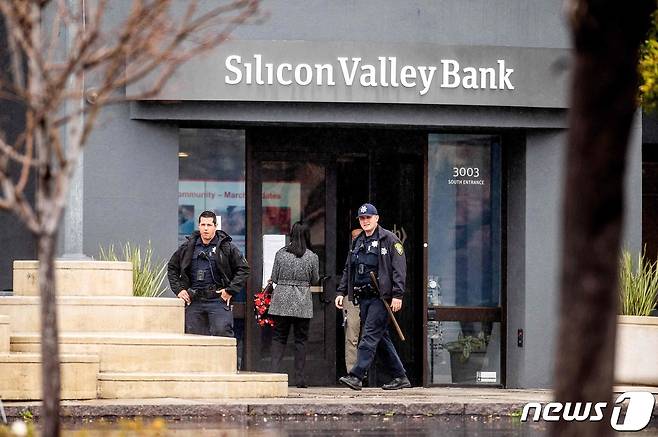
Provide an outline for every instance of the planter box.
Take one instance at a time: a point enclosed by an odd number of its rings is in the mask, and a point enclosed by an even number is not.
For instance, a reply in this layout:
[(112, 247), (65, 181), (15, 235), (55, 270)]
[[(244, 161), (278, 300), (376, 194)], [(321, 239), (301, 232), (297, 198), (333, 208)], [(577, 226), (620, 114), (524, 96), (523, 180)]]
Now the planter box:
[(615, 364), (615, 384), (626, 385), (658, 386), (658, 317), (644, 316), (618, 316)]
[(486, 352), (471, 352), (469, 358), (464, 361), (461, 351), (450, 352), (450, 356), (452, 377), (452, 383), (465, 384), (473, 384), (477, 383), (477, 372), (482, 370), (487, 363)]
[[(55, 260), (55, 272), (57, 296), (124, 296), (128, 297), (133, 295), (133, 280), (132, 263), (123, 261), (63, 260)], [(27, 261), (16, 260), (13, 264), (13, 296), (40, 296), (38, 275), (39, 261)]]

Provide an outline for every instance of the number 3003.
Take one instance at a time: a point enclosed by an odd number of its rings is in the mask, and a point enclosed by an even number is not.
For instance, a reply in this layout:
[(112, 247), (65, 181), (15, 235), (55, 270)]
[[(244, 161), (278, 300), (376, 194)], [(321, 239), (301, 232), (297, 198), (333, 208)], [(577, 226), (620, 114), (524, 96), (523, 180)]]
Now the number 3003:
[(479, 168), (475, 167), (453, 167), (453, 177), (462, 177), (466, 176), (471, 177), (479, 177), (480, 172)]

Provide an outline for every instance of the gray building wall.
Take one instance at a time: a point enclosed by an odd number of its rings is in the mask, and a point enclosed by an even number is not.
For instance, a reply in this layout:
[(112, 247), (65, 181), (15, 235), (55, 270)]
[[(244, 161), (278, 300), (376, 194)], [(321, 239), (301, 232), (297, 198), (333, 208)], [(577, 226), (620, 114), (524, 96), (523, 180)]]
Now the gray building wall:
[(410, 1), (388, 0), (263, 0), (262, 9), (267, 12), (266, 22), (241, 27), (233, 34), (239, 39), (331, 41), (426, 42), (447, 45), (451, 44), (564, 48), (570, 47), (562, 12), (562, 2), (557, 0), (498, 0), (494, 2), (486, 0), (414, 0)]
[[(562, 223), (561, 209), (564, 186), (566, 151), (566, 132), (562, 130), (527, 130), (525, 147), (514, 144), (508, 155), (509, 162), (507, 204), (508, 211), (507, 224), (507, 309), (508, 319), (507, 386), (511, 388), (520, 387), (550, 387), (553, 380), (554, 355), (558, 324)], [(636, 252), (641, 246), (641, 122), (638, 115), (633, 126), (626, 177), (626, 202), (624, 230), (622, 245)], [(524, 333), (524, 344), (522, 348), (517, 346), (517, 333), (520, 328)]]
[(522, 311), (524, 320), (525, 339), (523, 362), (524, 371), (518, 381), (520, 387), (549, 387), (552, 379), (553, 365), (554, 337), (557, 327), (557, 312), (559, 283), (561, 227), (561, 214), (566, 134), (562, 131), (529, 131), (527, 137), (525, 163), (525, 294)]
[(504, 145), (508, 168), (507, 172), (506, 195), (506, 234), (507, 238), (506, 253), (506, 291), (507, 295), (505, 301), (507, 316), (507, 352), (506, 383), (509, 388), (523, 387), (525, 382), (525, 364), (526, 348), (517, 346), (518, 334), (521, 329), (524, 343), (525, 337), (526, 316), (525, 312), (526, 300), (526, 271), (525, 267), (526, 251), (526, 219), (526, 168), (525, 161), (526, 140), (524, 134), (518, 142)]
[(145, 247), (151, 241), (156, 256), (161, 259), (169, 256), (176, 245), (177, 234), (178, 172), (178, 130), (176, 126), (164, 124), (129, 121), (128, 107), (124, 105), (110, 108), (104, 112), (85, 152), (84, 181), (84, 251), (86, 255), (97, 256), (100, 245), (107, 248), (109, 244), (120, 246), (127, 242)]

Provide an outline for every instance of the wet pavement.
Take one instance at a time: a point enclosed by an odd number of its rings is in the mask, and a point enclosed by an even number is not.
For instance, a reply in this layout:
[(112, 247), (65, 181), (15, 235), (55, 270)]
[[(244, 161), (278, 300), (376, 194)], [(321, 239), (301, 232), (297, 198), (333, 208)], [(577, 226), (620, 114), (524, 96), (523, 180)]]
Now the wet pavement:
[[(527, 402), (548, 403), (552, 396), (551, 390), (524, 390), (488, 388), (460, 388), (450, 387), (414, 388), (391, 392), (375, 388), (366, 388), (359, 392), (340, 387), (296, 389), (291, 387), (287, 397), (264, 399), (154, 399), (67, 401), (62, 402), (62, 413), (67, 429), (64, 435), (93, 437), (122, 435), (203, 436), (301, 436), (306, 435), (377, 436), (384, 435), (407, 436), (548, 436), (548, 428), (545, 422), (521, 423), (518, 416)], [(28, 410), (38, 420), (40, 409), (40, 402), (4, 402), (5, 409), (10, 418), (18, 418)], [(654, 409), (654, 422), (644, 431), (633, 435), (658, 437), (658, 404)], [(134, 431), (135, 420), (126, 423), (127, 428), (122, 431), (123, 418), (136, 419), (149, 433)], [(618, 387), (616, 391), (627, 391), (629, 387)]]
[[(522, 423), (517, 419), (507, 417), (485, 416), (322, 416), (309, 417), (291, 416), (285, 417), (263, 417), (231, 418), (213, 422), (203, 421), (164, 422), (156, 425), (152, 423), (142, 423), (136, 431), (134, 424), (108, 423), (88, 423), (84, 425), (69, 425), (62, 434), (64, 437), (71, 436), (100, 437), (105, 436), (197, 436), (201, 437), (220, 436), (226, 437), (263, 436), (273, 437), (334, 436), (348, 437), (353, 436), (427, 436), (458, 437), (467, 436), (549, 436), (549, 426), (545, 423)], [(642, 437), (658, 437), (658, 424), (653, 424), (648, 429), (631, 434)], [(624, 435), (632, 433), (620, 433), (617, 435)]]
[[(448, 388), (442, 387), (405, 389), (397, 391), (384, 391), (378, 388), (368, 388), (358, 391), (338, 387), (297, 389), (291, 387), (288, 396), (279, 398), (215, 399), (176, 399), (172, 398), (158, 399), (62, 401), (62, 416), (76, 419), (100, 417), (163, 417), (172, 419), (203, 418), (219, 418), (233, 416), (278, 416), (297, 415), (304, 416), (315, 415), (326, 416), (339, 415), (402, 415), (406, 416), (421, 415), (443, 416), (448, 415), (507, 416), (518, 414), (527, 402), (548, 402), (552, 396), (550, 390), (519, 390), (488, 388)], [(5, 402), (5, 409), (8, 416), (17, 417), (27, 408), (37, 418), (40, 414), (40, 402)]]
[[(276, 437), (283, 436), (356, 436), (487, 436), (543, 436), (548, 434), (546, 424), (522, 424), (509, 418), (445, 416), (437, 417), (405, 416), (330, 416), (300, 417), (287, 418), (275, 417), (261, 417), (213, 422), (197, 421), (173, 422), (166, 423), (161, 435), (172, 436), (221, 436), (225, 437), (260, 436)], [(117, 424), (86, 424), (84, 428), (84, 436), (89, 437), (101, 437), (117, 431)], [(74, 436), (82, 434), (81, 426), (63, 431), (63, 436)], [(130, 426), (124, 425), (122, 430), (126, 436), (139, 435), (136, 431), (131, 431)], [(141, 430), (146, 436), (153, 427), (146, 423)]]

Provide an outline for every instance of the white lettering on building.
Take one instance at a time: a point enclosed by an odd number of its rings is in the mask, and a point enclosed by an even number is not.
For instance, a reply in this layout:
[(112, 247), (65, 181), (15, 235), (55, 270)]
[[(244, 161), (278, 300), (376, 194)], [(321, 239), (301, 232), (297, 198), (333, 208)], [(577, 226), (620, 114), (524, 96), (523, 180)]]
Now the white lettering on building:
[(414, 89), (422, 96), (430, 92), (433, 86), (450, 89), (461, 88), (468, 90), (514, 90), (513, 77), (515, 70), (507, 66), (505, 60), (499, 58), (494, 65), (461, 65), (456, 59), (440, 59), (440, 65), (399, 65), (396, 57), (379, 56), (374, 64), (363, 62), (363, 58), (338, 56), (335, 63), (318, 64), (281, 62), (277, 63), (269, 62), (260, 54), (255, 54), (250, 58), (244, 58), (239, 55), (230, 55), (226, 57), (224, 83), (230, 85), (242, 84), (259, 86), (290, 85), (306, 86), (313, 84), (320, 86), (335, 86), (340, 79), (346, 87), (358, 86), (372, 88), (402, 88)]

